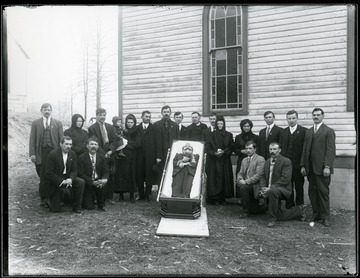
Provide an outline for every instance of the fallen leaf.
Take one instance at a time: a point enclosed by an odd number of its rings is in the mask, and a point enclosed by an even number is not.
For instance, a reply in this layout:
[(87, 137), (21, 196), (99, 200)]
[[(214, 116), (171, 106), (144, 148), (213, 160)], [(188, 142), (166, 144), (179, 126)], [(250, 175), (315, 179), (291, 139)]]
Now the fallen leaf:
[(17, 222), (21, 224), (23, 223), (23, 220), (19, 218), (17, 218)]
[(264, 251), (263, 250), (261, 246), (260, 248), (260, 252)]
[(38, 247), (36, 250), (38, 251), (44, 247)]
[(196, 248), (201, 248), (197, 245), (195, 245)]
[(342, 264), (338, 264), (339, 267), (342, 268)]
[(28, 248), (31, 249), (37, 246), (35, 245), (33, 245)]
[(54, 268), (48, 267), (46, 269), (57, 271), (59, 271), (59, 270)]
[(343, 261), (343, 259), (339, 257), (338, 258), (339, 261)]
[(57, 250), (56, 249), (51, 251), (50, 251), (45, 254), (50, 254), (56, 252)]
[(103, 243), (102, 241), (100, 248), (104, 248), (105, 243), (110, 242), (112, 241), (104, 241)]
[(217, 267), (217, 268), (222, 269), (222, 266), (218, 264)]
[(142, 234), (145, 236), (149, 236), (149, 234)]
[(174, 264), (180, 264), (181, 262), (182, 261), (178, 261), (174, 262)]
[(120, 265), (121, 268), (128, 272), (130, 271), (126, 268)]

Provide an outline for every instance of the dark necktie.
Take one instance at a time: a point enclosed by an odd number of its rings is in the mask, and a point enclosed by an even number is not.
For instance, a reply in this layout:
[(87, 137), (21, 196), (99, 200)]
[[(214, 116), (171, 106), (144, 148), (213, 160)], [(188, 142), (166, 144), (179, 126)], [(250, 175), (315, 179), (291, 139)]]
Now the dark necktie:
[(48, 131), (49, 128), (48, 119), (46, 119), (46, 128)]
[(169, 125), (168, 120), (165, 120), (165, 126), (167, 129)]
[(94, 155), (91, 155), (92, 167), (92, 180), (95, 180), (95, 166)]

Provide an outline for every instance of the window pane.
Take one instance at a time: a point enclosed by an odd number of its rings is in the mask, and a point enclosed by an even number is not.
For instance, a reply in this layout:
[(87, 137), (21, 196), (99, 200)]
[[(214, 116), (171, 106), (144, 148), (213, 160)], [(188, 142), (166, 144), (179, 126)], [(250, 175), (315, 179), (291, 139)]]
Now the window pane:
[(217, 105), (217, 109), (222, 109), (226, 108), (226, 105)]
[(213, 19), (214, 19), (214, 18), (216, 7), (212, 6), (211, 9), (211, 14), (210, 18)]
[(228, 97), (228, 103), (237, 103), (237, 76), (228, 76), (227, 79)]
[(236, 7), (234, 6), (229, 6), (227, 7), (226, 16), (231, 16), (236, 15)]
[(227, 41), (227, 46), (231, 46), (236, 44), (236, 17), (228, 17), (230, 18), (226, 18), (226, 23)]
[(233, 74), (237, 74), (237, 49), (228, 49), (227, 52), (227, 73), (228, 75)]
[(237, 108), (238, 105), (236, 104), (230, 104), (229, 103), (228, 108)]
[(225, 12), (223, 7), (221, 6), (217, 6), (216, 9), (215, 18), (224, 18), (225, 16)]
[(226, 101), (226, 77), (218, 77), (217, 80), (217, 92), (216, 90), (217, 96), (217, 100), (216, 98), (217, 103), (225, 103)]
[(216, 51), (216, 64), (217, 76), (222, 75), (226, 75), (226, 51), (224, 50), (218, 50), (220, 51)]
[(242, 75), (239, 75), (238, 78), (238, 83), (241, 84), (242, 84)]
[(217, 19), (215, 22), (215, 31), (216, 47), (224, 47), (225, 45), (225, 19)]

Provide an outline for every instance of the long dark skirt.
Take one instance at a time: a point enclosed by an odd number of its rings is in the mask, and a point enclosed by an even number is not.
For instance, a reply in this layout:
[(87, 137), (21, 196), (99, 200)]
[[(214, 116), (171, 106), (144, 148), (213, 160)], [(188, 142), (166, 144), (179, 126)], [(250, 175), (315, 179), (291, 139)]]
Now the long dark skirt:
[(114, 192), (117, 193), (124, 193), (126, 192), (133, 193), (137, 191), (135, 171), (136, 167), (135, 162), (135, 160), (131, 160), (127, 157), (118, 157), (117, 160), (117, 170), (114, 176)]

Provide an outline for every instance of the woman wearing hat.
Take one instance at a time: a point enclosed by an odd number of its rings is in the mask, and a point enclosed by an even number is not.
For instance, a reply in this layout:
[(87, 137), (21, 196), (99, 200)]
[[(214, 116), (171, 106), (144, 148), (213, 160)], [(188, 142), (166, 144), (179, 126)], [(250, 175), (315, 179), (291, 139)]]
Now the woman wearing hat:
[(232, 165), (230, 157), (233, 149), (233, 136), (231, 132), (226, 131), (226, 126), (224, 116), (218, 116), (215, 125), (216, 131), (212, 132), (209, 140), (206, 145), (206, 151), (209, 159), (213, 160), (215, 164), (215, 171), (211, 173), (208, 178), (207, 197), (208, 203), (213, 204), (225, 204), (225, 198), (230, 198), (234, 196), (234, 187)]
[(130, 202), (133, 203), (135, 202), (134, 194), (137, 190), (136, 179), (136, 157), (137, 151), (140, 145), (140, 139), (139, 134), (136, 127), (136, 119), (133, 114), (129, 114), (125, 120), (125, 126), (123, 132), (123, 139), (125, 147), (124, 148), (118, 147), (117, 154), (117, 170), (115, 174), (115, 182), (114, 186), (115, 188), (114, 192), (119, 193), (119, 197), (118, 201), (124, 200), (124, 193), (130, 192)]

